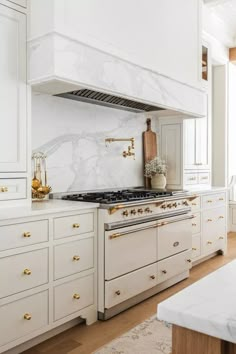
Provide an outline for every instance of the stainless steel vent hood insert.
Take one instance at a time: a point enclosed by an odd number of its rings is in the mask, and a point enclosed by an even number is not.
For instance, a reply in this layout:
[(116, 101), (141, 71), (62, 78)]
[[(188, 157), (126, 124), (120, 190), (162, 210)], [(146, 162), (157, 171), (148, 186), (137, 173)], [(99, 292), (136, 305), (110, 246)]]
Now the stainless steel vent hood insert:
[(164, 110), (164, 108), (132, 100), (104, 93), (87, 89), (81, 89), (75, 91), (54, 95), (56, 96), (65, 98), (89, 103), (108, 107), (128, 111), (139, 113), (142, 112), (150, 112)]

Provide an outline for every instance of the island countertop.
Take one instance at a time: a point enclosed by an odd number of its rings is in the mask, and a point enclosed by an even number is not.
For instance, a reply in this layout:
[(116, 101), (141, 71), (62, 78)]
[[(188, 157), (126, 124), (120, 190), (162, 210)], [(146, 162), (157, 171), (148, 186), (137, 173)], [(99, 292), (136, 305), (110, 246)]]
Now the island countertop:
[(175, 325), (195, 331), (233, 343), (236, 343), (236, 260), (235, 260), (224, 266), (164, 301), (158, 305), (157, 316), (159, 320), (163, 320)]

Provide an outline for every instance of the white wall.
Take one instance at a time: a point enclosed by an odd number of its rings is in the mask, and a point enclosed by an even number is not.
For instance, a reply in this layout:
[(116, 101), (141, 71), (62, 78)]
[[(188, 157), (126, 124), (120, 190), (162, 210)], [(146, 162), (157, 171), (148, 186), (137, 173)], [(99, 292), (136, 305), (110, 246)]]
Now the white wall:
[(228, 174), (229, 182), (232, 176), (232, 175), (236, 175), (236, 65), (229, 63), (228, 72), (229, 77), (228, 82)]
[(200, 26), (201, 0), (121, 0), (117, 1), (105, 0), (31, 0), (32, 15), (30, 37), (37, 37), (53, 30), (69, 36), (134, 63), (158, 72), (188, 84), (199, 87), (200, 71), (200, 40), (201, 30)]
[[(115, 109), (100, 107), (98, 106), (51, 96), (35, 93), (32, 98), (32, 143), (34, 151), (42, 151), (48, 153), (48, 182), (52, 187), (54, 192), (74, 191), (118, 187), (139, 186), (143, 185), (142, 142), (142, 132), (146, 130), (146, 118), (144, 114), (139, 115)], [(126, 138), (135, 137), (135, 147), (136, 159), (122, 157), (123, 150), (127, 149), (129, 142), (115, 142), (106, 147), (105, 142), (105, 137), (111, 137)], [(155, 129), (155, 119), (152, 119), (153, 129)]]

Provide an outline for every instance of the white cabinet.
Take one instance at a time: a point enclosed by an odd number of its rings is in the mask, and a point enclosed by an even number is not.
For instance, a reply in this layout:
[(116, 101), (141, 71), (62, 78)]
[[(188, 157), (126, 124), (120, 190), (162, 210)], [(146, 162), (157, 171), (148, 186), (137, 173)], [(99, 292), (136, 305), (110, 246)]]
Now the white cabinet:
[(0, 114), (1, 118), (0, 141), (0, 172), (26, 172), (27, 165), (26, 154), (26, 145), (27, 103), (26, 97), (27, 92), (26, 79), (26, 15), (20, 12), (8, 8), (0, 4), (0, 78)]

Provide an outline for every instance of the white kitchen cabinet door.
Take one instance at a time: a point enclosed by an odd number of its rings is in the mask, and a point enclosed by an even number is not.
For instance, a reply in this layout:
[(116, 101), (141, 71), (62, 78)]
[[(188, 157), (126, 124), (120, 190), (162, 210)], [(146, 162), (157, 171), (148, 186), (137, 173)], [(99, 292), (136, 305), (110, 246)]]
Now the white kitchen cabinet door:
[(8, 8), (0, 4), (0, 94), (0, 115), (1, 119), (0, 138), (0, 172), (26, 172), (26, 117), (27, 113), (26, 96), (26, 15)]
[(208, 134), (208, 121), (207, 117), (202, 118), (196, 119), (196, 164), (199, 169), (202, 169), (209, 168), (209, 150), (208, 145), (209, 147)]
[(195, 169), (196, 167), (196, 119), (188, 119), (184, 121), (184, 160), (185, 168), (188, 169)]

